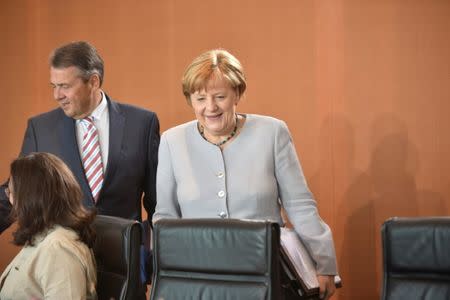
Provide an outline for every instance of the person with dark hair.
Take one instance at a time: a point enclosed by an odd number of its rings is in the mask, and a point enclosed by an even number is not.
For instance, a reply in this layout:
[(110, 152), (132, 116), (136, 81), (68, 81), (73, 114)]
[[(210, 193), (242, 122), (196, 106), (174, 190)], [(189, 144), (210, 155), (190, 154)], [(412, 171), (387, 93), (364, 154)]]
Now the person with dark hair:
[(95, 234), (92, 225), (95, 215), (95, 211), (85, 209), (82, 203), (82, 192), (78, 183), (70, 170), (61, 159), (51, 154), (45, 153), (33, 153), (27, 156), (14, 160), (10, 167), (10, 178), (8, 186), (5, 191), (12, 205), (11, 218), (18, 223), (17, 229), (13, 234), (13, 244), (24, 247), (4, 271), (0, 278), (0, 299), (97, 299), (96, 290), (96, 269), (92, 248), (95, 238)]
[(321, 298), (326, 300), (335, 293), (334, 277), (337, 273), (337, 265), (334, 245), (331, 231), (327, 224), (320, 218), (315, 200), (307, 185), (290, 133), (285, 122), (271, 117), (252, 114), (237, 113), (237, 107), (246, 89), (247, 85), (243, 68), (239, 60), (226, 50), (214, 49), (201, 54), (188, 66), (182, 78), (182, 90), (188, 104), (192, 109), (196, 119), (170, 129), (163, 133), (159, 153), (159, 164), (157, 174), (157, 205), (153, 220), (168, 218), (228, 218), (269, 220), (282, 224), (281, 208), (284, 208), (299, 237), (305, 244), (316, 264)]
[[(48, 152), (54, 154), (63, 160), (74, 174), (83, 191), (83, 202), (86, 207), (96, 207), (98, 214), (114, 216), (141, 221), (142, 201), (150, 221), (156, 204), (156, 191), (155, 187), (158, 149), (160, 137), (159, 132), (159, 122), (155, 113), (138, 107), (113, 101), (101, 88), (104, 77), (104, 63), (96, 49), (84, 40), (66, 44), (54, 50), (50, 57), (50, 82), (53, 89), (53, 95), (59, 107), (51, 111), (29, 119), (21, 151), (21, 156), (34, 152)], [(5, 194), (0, 191), (0, 233), (12, 223), (7, 217), (11, 208)]]

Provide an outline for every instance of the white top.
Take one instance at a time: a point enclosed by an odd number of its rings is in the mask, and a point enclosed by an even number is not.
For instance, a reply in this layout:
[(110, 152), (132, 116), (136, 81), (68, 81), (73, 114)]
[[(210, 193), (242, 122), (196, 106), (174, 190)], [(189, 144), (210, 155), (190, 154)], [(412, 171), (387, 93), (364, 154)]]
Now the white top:
[[(102, 99), (99, 105), (95, 109), (90, 116), (92, 117), (97, 130), (99, 136), (100, 150), (103, 164), (103, 168), (104, 174), (106, 174), (106, 170), (108, 158), (109, 144), (109, 112), (106, 98), (105, 93), (101, 92), (102, 94)], [(83, 137), (87, 131), (85, 123), (80, 120), (76, 120), (76, 133), (78, 146), (80, 154), (80, 157), (82, 157), (82, 147)]]
[(191, 121), (168, 130), (162, 135), (159, 151), (159, 160), (157, 172), (157, 205), (153, 220), (164, 218), (228, 218), (270, 220), (281, 224), (280, 201), (287, 212), (289, 218), (317, 265), (318, 273), (324, 275), (336, 275), (337, 271), (335, 252), (331, 231), (319, 216), (314, 198), (307, 186), (288, 128), (284, 122), (270, 117), (247, 114), (246, 121), (241, 129), (240, 134), (222, 149), (204, 140), (198, 132), (197, 121)]
[(85, 244), (78, 240), (77, 232), (56, 225), (55, 228), (49, 231), (46, 235), (42, 235), (36, 238), (34, 246), (24, 246), (14, 259), (7, 267), (0, 278), (0, 300), (27, 300), (34, 299), (59, 300), (63, 299), (72, 300), (97, 299), (95, 288), (96, 284), (96, 277), (95, 260), (91, 251)]

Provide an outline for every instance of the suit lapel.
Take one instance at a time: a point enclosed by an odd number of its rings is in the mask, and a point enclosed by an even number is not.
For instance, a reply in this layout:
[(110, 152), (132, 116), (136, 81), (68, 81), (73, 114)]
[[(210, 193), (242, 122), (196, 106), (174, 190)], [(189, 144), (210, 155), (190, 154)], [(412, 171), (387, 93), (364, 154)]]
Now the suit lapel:
[(125, 122), (125, 118), (122, 113), (118, 104), (110, 100), (109, 96), (106, 96), (108, 101), (109, 115), (110, 120), (109, 133), (109, 150), (107, 167), (103, 187), (107, 186), (112, 179), (115, 171), (120, 160)]
[(75, 120), (64, 115), (62, 125), (60, 132), (60, 139), (62, 142), (62, 151), (61, 155), (63, 159), (72, 171), (79, 182), (85, 196), (85, 205), (92, 205), (93, 201), (92, 194), (86, 178), (79, 152), (76, 136)]

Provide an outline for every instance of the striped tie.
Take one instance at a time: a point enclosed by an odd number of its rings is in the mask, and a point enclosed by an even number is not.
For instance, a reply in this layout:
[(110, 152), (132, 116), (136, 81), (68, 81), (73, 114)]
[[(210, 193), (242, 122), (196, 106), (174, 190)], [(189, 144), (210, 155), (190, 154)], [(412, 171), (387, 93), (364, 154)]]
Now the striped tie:
[(103, 181), (103, 166), (100, 149), (98, 134), (97, 130), (93, 122), (92, 117), (88, 117), (82, 120), (87, 130), (83, 138), (82, 147), (82, 160), (86, 176), (95, 202), (97, 201), (99, 193), (102, 187)]

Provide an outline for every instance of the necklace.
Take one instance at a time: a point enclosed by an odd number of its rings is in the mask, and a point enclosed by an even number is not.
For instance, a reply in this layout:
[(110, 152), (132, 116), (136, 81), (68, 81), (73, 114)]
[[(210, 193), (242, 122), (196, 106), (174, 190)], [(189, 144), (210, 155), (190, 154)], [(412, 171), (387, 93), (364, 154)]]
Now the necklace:
[(199, 131), (204, 140), (210, 143), (220, 147), (226, 143), (236, 134), (238, 126), (238, 116), (236, 115), (235, 121), (236, 119), (236, 124), (233, 130), (230, 135), (220, 142), (218, 143), (214, 143), (210, 141), (206, 138), (204, 134), (204, 130), (203, 126), (199, 124)]

